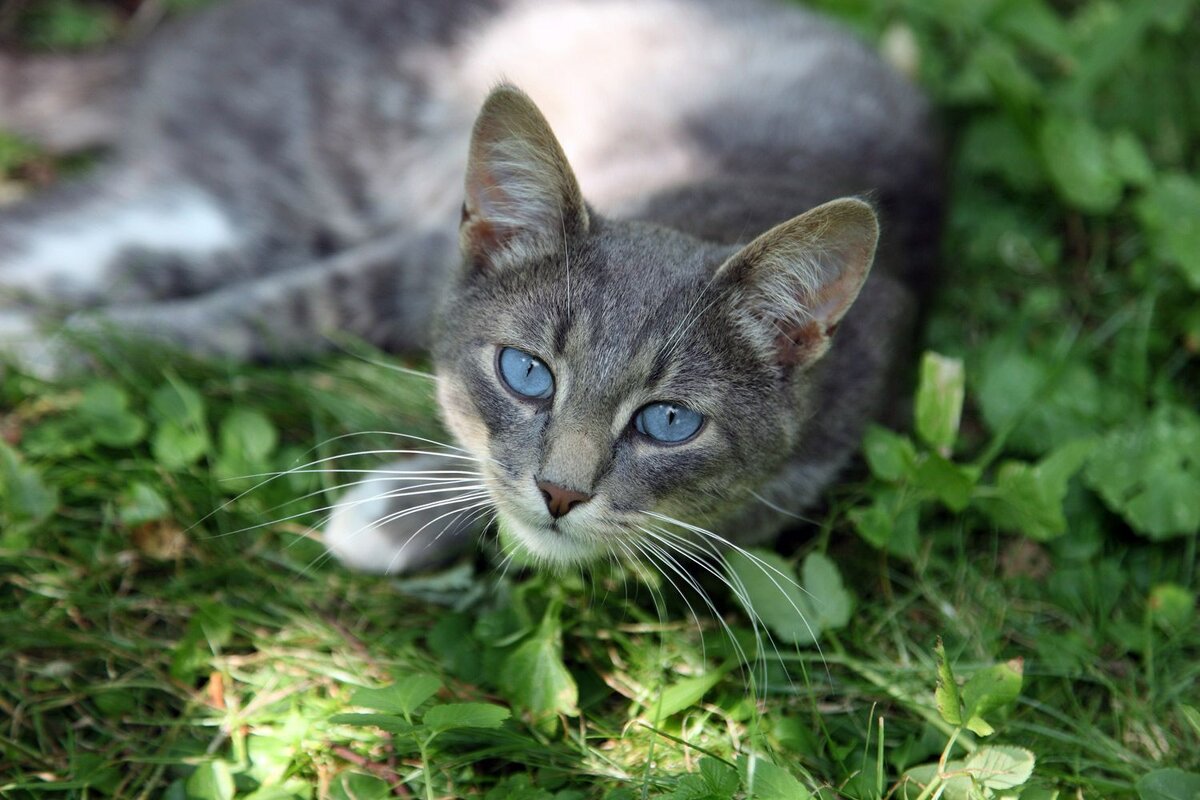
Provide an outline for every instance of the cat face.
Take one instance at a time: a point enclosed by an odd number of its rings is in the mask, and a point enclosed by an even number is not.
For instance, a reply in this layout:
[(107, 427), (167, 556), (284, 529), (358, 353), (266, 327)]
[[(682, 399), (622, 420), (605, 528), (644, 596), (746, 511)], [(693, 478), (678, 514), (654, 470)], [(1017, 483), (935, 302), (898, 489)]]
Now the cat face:
[(442, 414), (461, 444), (477, 456), (504, 526), (534, 558), (559, 566), (605, 557), (631, 555), (660, 514), (700, 523), (738, 505), (792, 453), (806, 409), (804, 375), (825, 349), (834, 326), (861, 287), (873, 253), (876, 231), (872, 210), (860, 201), (837, 201), (773, 229), (742, 249), (719, 246), (647, 224), (604, 220), (586, 207), (561, 149), (537, 109), (517, 90), (501, 86), (484, 105), (473, 138), (461, 230), (465, 265), (443, 308), (435, 350)]

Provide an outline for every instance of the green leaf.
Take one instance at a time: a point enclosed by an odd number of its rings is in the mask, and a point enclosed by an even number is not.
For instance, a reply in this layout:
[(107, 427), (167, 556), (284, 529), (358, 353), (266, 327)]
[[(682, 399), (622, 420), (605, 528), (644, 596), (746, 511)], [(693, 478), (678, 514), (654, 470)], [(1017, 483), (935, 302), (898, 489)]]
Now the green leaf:
[(232, 800), (235, 794), (235, 786), (229, 764), (224, 761), (213, 761), (200, 764), (185, 783), (186, 797), (190, 800)]
[(984, 350), (978, 368), (972, 372), (980, 376), (975, 389), (985, 421), (992, 432), (1000, 433), (1013, 426), (1007, 442), (1016, 450), (1041, 455), (1070, 441), (1091, 435), (1103, 421), (1102, 399), (1112, 388), (1105, 388), (1090, 365), (1081, 362), (1056, 363), (1056, 359), (1033, 352), (1009, 340), (999, 340)]
[(1009, 116), (997, 113), (977, 115), (969, 124), (959, 148), (959, 158), (964, 169), (981, 176), (995, 176), (1017, 191), (1033, 191), (1045, 186), (1046, 180), (1037, 152), (1024, 133)]
[(1095, 441), (1081, 440), (1064, 445), (1035, 465), (1012, 461), (1002, 464), (999, 468), (993, 494), (976, 499), (976, 505), (988, 515), (1000, 528), (1041, 541), (1046, 541), (1062, 535), (1068, 528), (1062, 508), (1070, 478), (1081, 469), (1095, 446)]
[(730, 579), (735, 587), (739, 587), (738, 597), (752, 618), (757, 618), (780, 640), (789, 644), (812, 644), (819, 638), (818, 616), (809, 599), (803, 592), (790, 565), (777, 555), (768, 551), (755, 549), (748, 551), (736, 551), (729, 554), (726, 559)]
[(874, 500), (870, 506), (851, 509), (848, 515), (858, 534), (872, 545), (900, 557), (910, 560), (916, 558), (918, 549), (919, 505), (906, 492), (889, 488), (876, 491)]
[(369, 708), (391, 714), (406, 716), (412, 715), (425, 702), (435, 695), (442, 687), (442, 683), (438, 678), (428, 675), (418, 674), (401, 678), (391, 685), (383, 688), (357, 688), (349, 701), (352, 705)]
[(151, 442), (151, 451), (156, 461), (168, 470), (179, 470), (195, 464), (209, 449), (209, 439), (206, 431), (202, 429), (184, 429), (172, 423), (164, 423), (159, 426)]
[(0, 542), (17, 549), (23, 546), (24, 536), (41, 526), (56, 510), (59, 502), (57, 489), (45, 482), (38, 470), (32, 466), (22, 462), (15, 451), (0, 440), (0, 524)]
[(957, 465), (937, 453), (927, 453), (920, 461), (915, 474), (916, 483), (922, 489), (935, 497), (951, 511), (960, 512), (969, 505), (976, 480), (975, 472), (968, 468)]
[(126, 448), (138, 443), (146, 436), (147, 424), (142, 417), (129, 411), (129, 401), (127, 393), (117, 385), (105, 381), (91, 385), (85, 392), (77, 411), (85, 422), (88, 433), (94, 440), (109, 447)]
[(961, 725), (964, 721), (962, 710), (963, 701), (947, 657), (943, 643), (940, 636), (935, 647), (938, 677), (935, 693), (935, 701), (938, 712), (944, 721), (952, 725)]
[(1026, 106), (1036, 102), (1042, 92), (1041, 86), (1038, 82), (1023, 64), (1021, 59), (1010, 45), (1002, 39), (997, 37), (985, 39), (974, 55), (975, 65), (983, 74), (998, 97), (1010, 104), (1021, 106)]
[(374, 776), (346, 771), (336, 773), (329, 786), (329, 800), (390, 800), (393, 796), (389, 783)]
[(868, 464), (873, 474), (879, 479), (890, 482), (898, 482), (910, 475), (916, 465), (917, 455), (913, 444), (908, 437), (872, 424), (868, 429), (864, 438), (864, 453)]
[(845, 627), (850, 621), (854, 605), (854, 598), (845, 587), (838, 568), (831, 559), (821, 553), (813, 552), (806, 557), (802, 569), (803, 586), (816, 613), (816, 625), (822, 630), (835, 630)]
[(278, 434), (275, 427), (267, 417), (258, 411), (243, 409), (235, 409), (226, 416), (221, 425), (219, 438), (223, 455), (239, 460), (247, 464), (255, 464), (264, 462), (276, 448), (278, 441)]
[(418, 728), (402, 717), (390, 714), (354, 713), (343, 713), (331, 716), (330, 723), (366, 727), (375, 727), (390, 733), (401, 735), (408, 735)]
[(1007, 35), (1036, 49), (1046, 56), (1057, 59), (1070, 50), (1071, 44), (1065, 25), (1053, 8), (1040, 0), (1010, 0), (998, 6), (996, 16), (990, 21), (993, 26)]
[(973, 675), (961, 689), (961, 698), (964, 710), (963, 716), (969, 729), (982, 736), (989, 735), (994, 731), (983, 717), (1011, 707), (1019, 695), (1023, 681), (1023, 662), (1020, 658), (1008, 662), (992, 666)]
[(169, 422), (181, 427), (189, 427), (202, 425), (205, 417), (205, 405), (203, 397), (193, 388), (181, 380), (172, 378), (157, 389), (151, 397), (150, 406), (157, 419), (163, 422)]
[(150, 406), (159, 423), (151, 443), (151, 449), (156, 461), (169, 470), (179, 470), (192, 465), (209, 451), (210, 441), (204, 415), (204, 400), (198, 392), (178, 379), (172, 379), (158, 389), (151, 397)]
[(1089, 213), (1106, 213), (1114, 209), (1121, 198), (1123, 185), (1110, 162), (1110, 146), (1104, 134), (1085, 118), (1052, 113), (1044, 119), (1040, 132), (1039, 141), (1044, 164), (1054, 183), (1065, 200), (1073, 206)]
[(1154, 253), (1159, 259), (1176, 267), (1193, 290), (1200, 291), (1200, 183), (1190, 176), (1179, 173), (1166, 175), (1151, 185), (1145, 195), (1136, 202), (1135, 211), (1147, 234)]
[(691, 707), (697, 703), (730, 671), (731, 667), (727, 666), (720, 669), (710, 671), (701, 675), (682, 679), (667, 687), (659, 697), (647, 703), (647, 709), (661, 718), (669, 717)]
[(513, 703), (531, 714), (535, 722), (549, 720), (559, 714), (574, 716), (578, 714), (578, 689), (575, 681), (563, 662), (561, 624), (558, 615), (560, 609), (551, 604), (538, 628), (505, 657), (500, 670), (499, 683)]
[(170, 506), (165, 498), (151, 485), (137, 480), (129, 486), (119, 497), (117, 506), (119, 519), (127, 526), (135, 526), (170, 517)]
[(928, 351), (922, 358), (920, 369), (920, 379), (916, 397), (915, 419), (917, 432), (925, 443), (945, 456), (949, 455), (958, 433), (964, 396), (964, 372), (961, 360), (942, 356)]
[(974, 781), (989, 793), (1018, 787), (1022, 785), (1031, 777), (1035, 764), (1035, 757), (1033, 753), (1022, 748), (1009, 746), (989, 746), (981, 748), (967, 757), (964, 763), (964, 769), (970, 773)]
[(425, 712), (423, 721), (431, 730), (444, 731), (462, 728), (497, 728), (512, 715), (508, 709), (494, 704), (471, 702), (466, 703), (444, 704), (434, 705)]
[(1197, 800), (1200, 796), (1200, 774), (1194, 773), (1168, 767), (1148, 773), (1137, 781), (1136, 787), (1140, 800)]
[(1153, 587), (1148, 598), (1148, 610), (1152, 623), (1170, 633), (1181, 632), (1189, 626), (1195, 615), (1196, 593), (1174, 583), (1164, 583)]
[(733, 800), (741, 784), (736, 770), (714, 758), (705, 757), (700, 760), (698, 773), (689, 774), (681, 777), (673, 792), (667, 796), (671, 800)]
[(738, 758), (738, 767), (746, 793), (747, 800), (807, 800), (813, 796), (804, 785), (788, 771), (762, 758), (743, 755)]
[(1113, 169), (1124, 182), (1140, 187), (1148, 185), (1154, 178), (1154, 167), (1138, 137), (1127, 129), (1114, 134), (1110, 144), (1110, 157)]
[(1194, 534), (1200, 530), (1200, 447), (1200, 416), (1183, 409), (1165, 407), (1159, 409), (1146, 421), (1115, 430), (1103, 439), (1090, 458), (1084, 473), (1087, 484), (1097, 490), (1107, 505), (1126, 519), (1135, 530), (1155, 540)]
[(212, 658), (231, 640), (233, 632), (233, 617), (228, 607), (215, 602), (205, 602), (191, 617), (183, 636), (174, 648), (170, 668), (171, 676), (185, 683), (190, 683), (209, 667)]

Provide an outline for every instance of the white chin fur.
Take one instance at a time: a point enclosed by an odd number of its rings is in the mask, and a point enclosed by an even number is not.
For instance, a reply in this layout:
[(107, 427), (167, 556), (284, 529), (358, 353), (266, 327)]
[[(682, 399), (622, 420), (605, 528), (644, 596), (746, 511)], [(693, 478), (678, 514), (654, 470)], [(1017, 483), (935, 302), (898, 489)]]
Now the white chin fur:
[(602, 557), (604, 550), (597, 545), (581, 540), (578, 536), (539, 527), (530, 526), (506, 514), (502, 518), (501, 527), (507, 531), (529, 560), (541, 566), (547, 566), (552, 568), (576, 566), (594, 561)]

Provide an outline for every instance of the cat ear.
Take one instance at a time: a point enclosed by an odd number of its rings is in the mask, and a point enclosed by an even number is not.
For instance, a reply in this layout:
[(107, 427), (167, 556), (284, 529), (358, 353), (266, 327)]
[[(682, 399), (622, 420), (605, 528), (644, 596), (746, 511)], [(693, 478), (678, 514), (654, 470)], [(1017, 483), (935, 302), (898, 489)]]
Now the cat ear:
[(487, 98), (474, 125), (469, 154), (460, 238), (461, 246), (470, 263), (489, 269), (508, 262), (559, 251), (567, 237), (586, 234), (588, 215), (578, 184), (565, 156), (546, 119), (526, 94), (506, 83), (495, 88)]
[(813, 363), (826, 352), (837, 326), (860, 292), (873, 261), (879, 230), (876, 215), (868, 202), (850, 198), (830, 201), (763, 233), (724, 263), (719, 271), (737, 289), (737, 297), (752, 326), (758, 328), (774, 347), (780, 365), (803, 366)]

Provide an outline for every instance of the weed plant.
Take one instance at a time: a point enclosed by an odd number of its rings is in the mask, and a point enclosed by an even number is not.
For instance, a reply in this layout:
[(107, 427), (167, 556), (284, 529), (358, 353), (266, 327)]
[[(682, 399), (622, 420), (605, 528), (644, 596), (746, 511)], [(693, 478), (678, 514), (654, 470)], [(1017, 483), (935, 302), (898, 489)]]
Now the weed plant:
[[(325, 557), (317, 532), (337, 486), (422, 437), (440, 441), (427, 367), (346, 343), (338, 356), (294, 368), (206, 364), (144, 344), (106, 347), (90, 376), (54, 382), (0, 368), (0, 796), (13, 797), (309, 798), (475, 797), (499, 800), (802, 798), (1123, 798), (1193, 800), (1200, 795), (1200, 631), (1196, 611), (1200, 457), (1200, 15), (1194, 0), (818, 0), (911, 71), (933, 96), (946, 124), (950, 205), (936, 304), (927, 321), (910, 432), (869, 431), (862, 468), (776, 551), (735, 552), (709, 571), (667, 538), (640, 564), (551, 577), (505, 562), (493, 538), (476, 557), (439, 574), (395, 581), (349, 574)], [(32, 46), (89, 46), (122, 34), (137, 3), (8, 0), (0, 24)], [(0, 186), (8, 194), (72, 169), (11, 138), (0, 138)], [(184, 4), (144, 2), (132, 24)]]

